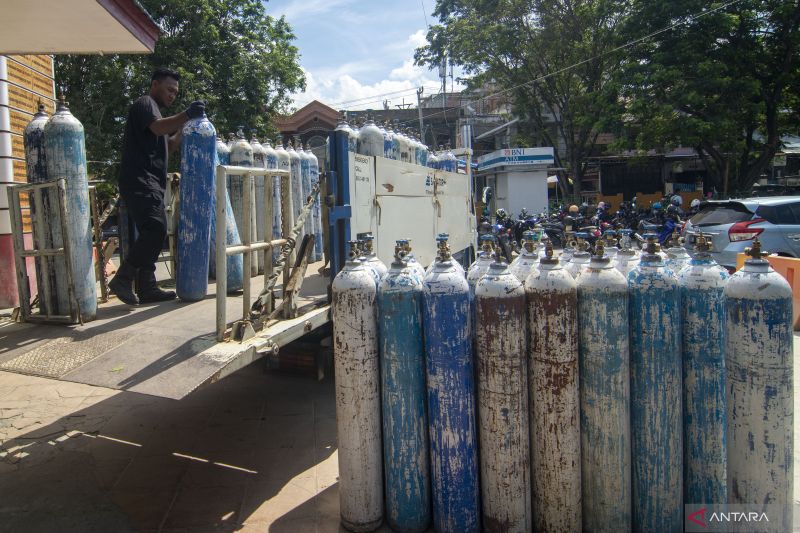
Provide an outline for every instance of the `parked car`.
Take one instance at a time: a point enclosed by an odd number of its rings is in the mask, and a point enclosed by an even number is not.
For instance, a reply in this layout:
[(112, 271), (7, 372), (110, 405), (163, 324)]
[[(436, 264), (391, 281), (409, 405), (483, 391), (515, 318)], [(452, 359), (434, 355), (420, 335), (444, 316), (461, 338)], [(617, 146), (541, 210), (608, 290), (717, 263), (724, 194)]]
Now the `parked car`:
[(752, 244), (753, 238), (758, 237), (764, 250), (783, 256), (792, 257), (800, 257), (800, 196), (783, 196), (779, 197), (763, 197), (718, 201), (710, 201), (702, 204), (699, 212), (686, 222), (683, 235), (690, 250), (696, 235), (701, 232), (712, 236), (712, 254), (720, 265), (729, 268), (735, 268), (737, 255)]

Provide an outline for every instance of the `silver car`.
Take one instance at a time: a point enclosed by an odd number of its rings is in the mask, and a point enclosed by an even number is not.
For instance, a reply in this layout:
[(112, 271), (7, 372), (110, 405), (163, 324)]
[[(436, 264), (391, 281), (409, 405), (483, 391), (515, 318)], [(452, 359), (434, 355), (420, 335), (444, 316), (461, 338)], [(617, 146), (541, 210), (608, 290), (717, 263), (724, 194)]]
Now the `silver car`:
[(691, 251), (696, 235), (701, 232), (712, 236), (712, 254), (720, 265), (729, 268), (735, 268), (738, 253), (751, 246), (754, 238), (758, 237), (762, 244), (762, 248), (772, 253), (789, 257), (800, 257), (800, 196), (782, 196), (718, 201), (710, 201), (702, 205), (700, 211), (685, 223), (684, 232), (687, 246)]

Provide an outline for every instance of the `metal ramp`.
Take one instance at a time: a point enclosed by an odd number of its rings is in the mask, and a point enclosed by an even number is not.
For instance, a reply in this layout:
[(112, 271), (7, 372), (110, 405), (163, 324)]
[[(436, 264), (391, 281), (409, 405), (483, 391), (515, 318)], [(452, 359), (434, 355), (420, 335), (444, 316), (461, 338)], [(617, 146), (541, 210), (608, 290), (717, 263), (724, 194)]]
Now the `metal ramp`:
[[(241, 342), (216, 342), (215, 285), (210, 284), (207, 298), (199, 302), (184, 303), (179, 300), (130, 308), (115, 299), (99, 306), (96, 320), (81, 326), (46, 325), (8, 322), (0, 326), (0, 370), (82, 383), (176, 399), (181, 399), (202, 385), (214, 382), (330, 321), (327, 300), (328, 279), (316, 273), (323, 263), (310, 264), (300, 293), (298, 318), (271, 321), (254, 338)], [(229, 317), (242, 308), (242, 295), (225, 299)], [(260, 278), (251, 278), (251, 289), (258, 293), (263, 282)]]

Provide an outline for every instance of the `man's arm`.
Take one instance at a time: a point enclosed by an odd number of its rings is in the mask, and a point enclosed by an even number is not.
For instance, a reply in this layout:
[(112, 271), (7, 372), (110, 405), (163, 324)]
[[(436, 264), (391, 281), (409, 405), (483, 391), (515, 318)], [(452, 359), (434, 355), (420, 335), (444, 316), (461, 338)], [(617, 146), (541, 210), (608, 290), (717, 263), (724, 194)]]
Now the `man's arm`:
[(158, 136), (165, 135), (170, 135), (179, 131), (183, 125), (189, 118), (186, 112), (181, 112), (181, 113), (165, 118), (157, 119), (150, 123), (149, 128), (153, 134)]

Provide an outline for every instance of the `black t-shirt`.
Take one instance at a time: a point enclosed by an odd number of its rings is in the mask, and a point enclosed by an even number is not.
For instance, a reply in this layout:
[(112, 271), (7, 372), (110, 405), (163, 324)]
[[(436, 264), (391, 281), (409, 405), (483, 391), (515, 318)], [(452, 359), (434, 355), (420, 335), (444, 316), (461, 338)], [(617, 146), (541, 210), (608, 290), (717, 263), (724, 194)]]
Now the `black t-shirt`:
[(147, 95), (139, 98), (130, 106), (125, 129), (122, 152), (121, 167), (120, 191), (124, 193), (137, 192), (159, 192), (163, 194), (165, 190), (168, 158), (167, 135), (157, 136), (149, 128), (153, 121), (162, 118), (158, 105), (152, 97)]

